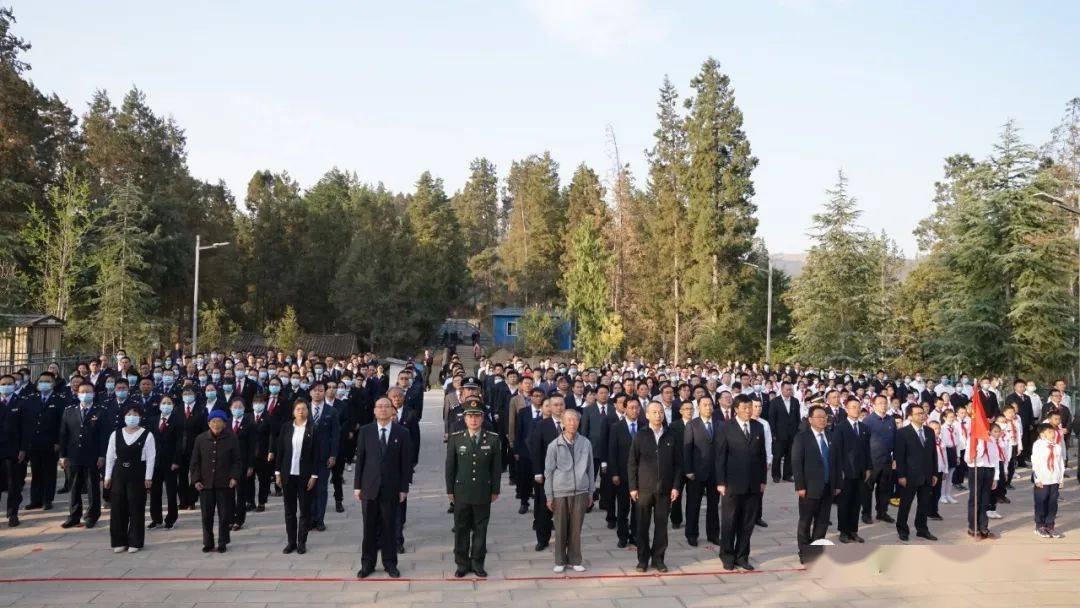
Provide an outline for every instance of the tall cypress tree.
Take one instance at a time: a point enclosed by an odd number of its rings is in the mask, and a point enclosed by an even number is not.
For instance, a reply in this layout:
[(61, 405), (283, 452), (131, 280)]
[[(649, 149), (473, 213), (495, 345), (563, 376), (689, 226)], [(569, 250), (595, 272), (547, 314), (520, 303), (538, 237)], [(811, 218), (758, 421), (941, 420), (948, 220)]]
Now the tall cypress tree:
[(457, 218), (462, 234), (465, 255), (468, 259), (497, 244), (498, 238), (498, 193), (496, 167), (488, 158), (478, 157), (471, 162), (469, 178), (461, 191), (454, 195), (451, 202)]
[(757, 163), (743, 128), (743, 116), (736, 104), (729, 77), (720, 71), (720, 65), (714, 58), (708, 58), (691, 82), (695, 95), (684, 103), (689, 111), (686, 124), (689, 159), (686, 181), (691, 248), (687, 280), (688, 304), (698, 316), (699, 325), (712, 325), (708, 333), (716, 337), (720, 331), (731, 344), (745, 339), (745, 317), (740, 310), (753, 281), (753, 272), (742, 263), (751, 249), (756, 227), (755, 206), (751, 201), (754, 191), (751, 174)]
[(500, 259), (506, 275), (511, 294), (523, 304), (553, 304), (559, 297), (558, 279), (560, 272), (559, 261), (563, 259), (564, 244), (563, 233), (566, 221), (566, 202), (559, 192), (558, 165), (546, 151), (543, 155), (532, 155), (520, 161), (513, 162), (507, 180), (507, 198), (504, 202), (508, 225), (507, 236), (500, 247)]

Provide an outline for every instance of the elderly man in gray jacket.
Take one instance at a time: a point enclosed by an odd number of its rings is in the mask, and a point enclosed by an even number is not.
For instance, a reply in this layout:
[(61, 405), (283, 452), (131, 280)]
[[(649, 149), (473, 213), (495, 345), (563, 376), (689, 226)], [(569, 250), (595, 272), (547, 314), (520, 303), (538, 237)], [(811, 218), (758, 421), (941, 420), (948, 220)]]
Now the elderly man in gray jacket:
[(585, 572), (581, 552), (581, 531), (585, 513), (592, 504), (592, 493), (594, 485), (593, 450), (589, 439), (577, 433), (582, 418), (577, 411), (568, 409), (564, 412), (561, 420), (563, 432), (548, 445), (545, 458), (545, 494), (548, 508), (553, 512), (555, 537), (554, 542), (554, 572), (562, 573), (568, 564), (577, 572)]

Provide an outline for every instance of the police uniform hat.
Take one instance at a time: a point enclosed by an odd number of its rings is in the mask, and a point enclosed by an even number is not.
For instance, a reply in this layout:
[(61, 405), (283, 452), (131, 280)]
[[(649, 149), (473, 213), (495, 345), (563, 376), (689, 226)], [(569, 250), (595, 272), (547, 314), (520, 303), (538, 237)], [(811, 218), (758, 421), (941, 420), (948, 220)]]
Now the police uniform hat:
[(461, 388), (480, 389), (481, 387), (477, 379), (473, 376), (468, 376), (463, 379)]

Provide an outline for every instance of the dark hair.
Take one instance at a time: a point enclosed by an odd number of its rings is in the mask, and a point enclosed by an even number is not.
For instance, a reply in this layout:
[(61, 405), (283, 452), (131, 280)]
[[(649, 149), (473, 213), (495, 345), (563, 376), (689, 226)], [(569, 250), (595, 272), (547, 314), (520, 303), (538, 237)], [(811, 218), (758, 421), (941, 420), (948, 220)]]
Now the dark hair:
[(811, 417), (818, 411), (826, 412), (826, 415), (828, 415), (824, 406), (818, 405), (812, 405), (808, 411), (808, 418)]
[(1048, 430), (1056, 430), (1051, 424), (1043, 422), (1045, 423), (1039, 423), (1036, 429), (1038, 434), (1040, 435), (1044, 432)]
[(743, 394), (739, 394), (734, 398), (733, 405), (736, 408), (743, 404), (752, 404), (752, 399), (747, 395)]

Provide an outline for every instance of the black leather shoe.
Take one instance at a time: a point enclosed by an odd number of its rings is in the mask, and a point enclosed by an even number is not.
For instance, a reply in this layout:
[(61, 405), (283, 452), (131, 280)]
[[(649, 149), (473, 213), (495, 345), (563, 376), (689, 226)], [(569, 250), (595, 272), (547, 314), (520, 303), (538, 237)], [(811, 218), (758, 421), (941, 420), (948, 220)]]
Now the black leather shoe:
[(457, 578), (461, 578), (465, 576), (468, 572), (468, 569), (463, 567), (459, 567), (454, 571), (454, 576)]
[(171, 530), (173, 528), (174, 524), (175, 523), (165, 523), (163, 526), (163, 528), (167, 530)]
[(538, 542), (535, 547), (535, 551), (539, 552), (543, 551), (547, 548), (548, 544), (549, 543), (542, 542)]
[(292, 544), (289, 544), (283, 549), (282, 553), (285, 554), (289, 554), (293, 553), (296, 549), (296, 546)]
[(879, 521), (882, 521), (888, 523), (895, 523), (895, 519), (887, 513), (875, 518)]
[(939, 539), (927, 530), (917, 532), (916, 536), (928, 540), (932, 541), (936, 541)]
[(527, 513), (529, 508), (528, 505), (522, 504), (519, 508), (518, 510), (518, 514), (523, 514)]
[[(78, 521), (67, 520), (61, 524), (61, 528), (67, 529), (78, 526)], [(11, 519), (9, 517), (9, 525)]]
[(11, 515), (8, 519), (8, 527), (16, 527), (20, 524), (20, 520), (19, 520), (17, 515)]
[(482, 578), (486, 578), (488, 575), (486, 571), (483, 567), (473, 567), (473, 571), (476, 576)]
[(395, 579), (400, 578), (401, 575), (399, 571), (395, 566), (390, 568), (386, 568), (386, 572), (389, 577)]
[(849, 535), (849, 539), (850, 538), (858, 543), (865, 543), (865, 539), (857, 534), (853, 534)]
[(224, 553), (227, 551), (227, 547), (224, 545), (222, 545), (217, 547), (217, 552), (220, 553)]
[(672, 529), (678, 529), (682, 528), (682, 524), (681, 522), (679, 523), (673, 523), (672, 525)]
[(151, 522), (151, 523), (147, 525), (147, 529), (155, 529), (162, 526), (162, 524), (158, 522)]
[(725, 571), (731, 571), (735, 570), (735, 566), (734, 562), (722, 561), (722, 566)]
[(870, 525), (873, 523), (873, 519), (870, 515), (866, 514), (861, 517), (861, 520), (863, 524)]
[(95, 527), (97, 522), (96, 518), (95, 520), (88, 520), (85, 522), (85, 526), (87, 529), (91, 529)]
[(616, 529), (617, 525), (618, 524), (614, 521), (608, 521), (607, 523), (607, 527), (609, 530), (612, 529)]
[(653, 562), (653, 566), (658, 572), (663, 573), (668, 572), (668, 568), (664, 562), (660, 561), (661, 562)]
[(261, 504), (257, 506), (254, 508), (255, 512), (264, 512), (265, 510), (265, 505)]
[(213, 551), (215, 547), (211, 546), (203, 546), (202, 548), (202, 552), (204, 553), (208, 553)]
[(898, 537), (900, 541), (904, 542), (908, 542), (909, 540), (909, 534), (905, 532), (898, 532)]
[(49, 511), (53, 509), (53, 507), (52, 503), (46, 503), (43, 507), (44, 512), (45, 511)]
[(335, 511), (339, 513), (341, 513), (345, 511), (342, 501), (336, 501), (335, 504)]
[(838, 539), (840, 543), (847, 544), (855, 542), (854, 538), (845, 533), (840, 534)]
[(734, 564), (736, 568), (747, 571), (752, 571), (755, 569), (747, 560), (742, 562), (737, 562)]
[(689, 538), (688, 537), (687, 542), (690, 546), (697, 547), (699, 543), (697, 539), (695, 538)]
[(320, 532), (324, 532), (326, 529), (325, 523), (319, 522), (320, 523), (316, 524), (315, 529), (316, 530)]
[(306, 543), (298, 543), (296, 551), (298, 554), (302, 555), (306, 553)]
[[(1008, 498), (1004, 496), (1003, 496), (998, 499), (998, 502), (1006, 504), (1010, 504), (1011, 500)], [(52, 506), (50, 505), (46, 505), (46, 510)]]
[(357, 572), (357, 577), (362, 579), (367, 577), (371, 575), (374, 571), (374, 567), (365, 565)]
[(41, 509), (42, 505), (40, 504), (29, 504), (24, 507), (25, 510), (32, 510)]
[(403, 542), (399, 542), (397, 549), (398, 554), (404, 554), (405, 552), (405, 546)]
[(617, 547), (620, 548), (626, 548), (628, 544), (627, 540), (624, 539), (620, 539), (617, 543)]
[(646, 572), (648, 568), (646, 564), (643, 564), (639, 563), (635, 568), (637, 572), (644, 573)]
[(939, 521), (943, 521), (943, 517), (939, 514), (930, 514), (926, 517), (928, 517), (928, 519)]
[(759, 519), (756, 521), (756, 525), (760, 527), (768, 527), (768, 524), (763, 519)]

